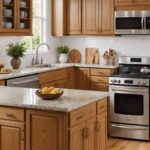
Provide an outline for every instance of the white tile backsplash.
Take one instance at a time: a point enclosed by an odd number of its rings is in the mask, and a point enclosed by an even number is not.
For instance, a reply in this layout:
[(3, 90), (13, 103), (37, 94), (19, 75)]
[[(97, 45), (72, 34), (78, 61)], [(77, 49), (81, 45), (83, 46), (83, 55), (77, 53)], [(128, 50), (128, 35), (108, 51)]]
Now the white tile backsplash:
[(119, 55), (138, 56), (149, 56), (150, 58), (150, 35), (125, 35), (123, 36), (113, 36), (109, 37), (95, 36), (74, 36), (62, 37), (61, 40), (61, 44), (64, 45), (68, 45), (70, 48), (71, 49), (75, 48), (79, 50), (81, 52), (82, 56), (82, 61), (84, 64), (85, 60), (85, 48), (88, 47), (94, 47), (99, 48), (100, 54), (101, 55), (102, 55), (104, 51), (109, 49), (110, 48), (115, 49)]

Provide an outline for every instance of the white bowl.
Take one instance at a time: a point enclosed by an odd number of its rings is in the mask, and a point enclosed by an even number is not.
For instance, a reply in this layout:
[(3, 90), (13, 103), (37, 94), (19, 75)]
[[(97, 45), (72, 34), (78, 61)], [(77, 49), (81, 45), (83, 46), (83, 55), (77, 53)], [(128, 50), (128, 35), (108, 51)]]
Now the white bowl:
[(12, 28), (12, 22), (6, 22), (5, 25), (6, 28)]
[(20, 7), (26, 7), (26, 5), (27, 3), (23, 1), (20, 1)]
[(4, 15), (4, 16), (8, 17), (12, 16), (13, 12), (11, 9), (6, 9), (3, 11)]
[(9, 4), (13, 1), (11, 0), (4, 0), (2, 1), (6, 4)]
[(23, 29), (25, 28), (25, 23), (20, 23), (20, 28)]

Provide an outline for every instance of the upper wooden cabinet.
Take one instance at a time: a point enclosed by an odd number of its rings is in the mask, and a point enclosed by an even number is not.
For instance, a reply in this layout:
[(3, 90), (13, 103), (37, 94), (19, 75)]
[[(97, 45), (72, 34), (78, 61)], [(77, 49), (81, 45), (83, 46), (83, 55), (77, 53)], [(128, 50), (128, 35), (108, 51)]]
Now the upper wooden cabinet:
[(143, 10), (150, 9), (150, 0), (115, 0), (115, 9), (118, 10)]
[(82, 4), (83, 8), (82, 11), (83, 19), (82, 28), (83, 34), (98, 34), (99, 30), (98, 32), (99, 28), (99, 8), (98, 3), (99, 5), (99, 0), (82, 0)]
[(75, 34), (73, 35), (77, 34), (81, 34), (82, 30), (81, 32), (81, 0), (68, 0), (68, 34)]
[(150, 0), (115, 0), (116, 5), (150, 5)]
[(1, 0), (0, 1), (0, 9), (2, 13), (0, 13), (0, 35), (19, 35), (31, 35), (32, 33), (32, 0), (24, 0), (26, 1), (18, 0), (13, 0), (9, 3), (5, 3), (5, 1)]
[[(52, 30), (52, 34), (55, 35), (74, 35), (79, 34), (90, 35), (94, 35), (113, 34), (114, 22), (114, 2), (111, 0), (66, 0), (64, 3), (64, 0), (56, 0), (55, 3), (53, 1), (52, 5), (53, 13), (52, 18), (53, 16), (52, 22), (52, 26), (53, 26)], [(68, 18), (64, 17), (64, 13), (65, 15), (67, 13)], [(58, 4), (57, 1), (61, 1)], [(66, 12), (66, 8), (67, 6), (67, 10)], [(67, 26), (66, 24), (67, 21)]]
[(83, 5), (83, 21), (82, 28), (83, 34), (101, 35), (102, 34), (113, 34), (113, 26), (114, 28), (113, 22), (114, 18), (113, 1), (111, 0), (84, 0), (82, 1)]

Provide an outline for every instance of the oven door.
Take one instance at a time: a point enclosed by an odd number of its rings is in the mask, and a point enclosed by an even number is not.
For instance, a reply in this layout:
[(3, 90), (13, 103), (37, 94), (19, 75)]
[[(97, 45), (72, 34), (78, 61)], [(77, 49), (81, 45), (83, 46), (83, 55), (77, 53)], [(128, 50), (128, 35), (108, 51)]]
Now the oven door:
[(123, 86), (118, 86), (110, 85), (110, 117), (111, 122), (121, 123), (132, 124), (145, 125), (149, 125), (149, 88), (145, 87), (141, 87)]

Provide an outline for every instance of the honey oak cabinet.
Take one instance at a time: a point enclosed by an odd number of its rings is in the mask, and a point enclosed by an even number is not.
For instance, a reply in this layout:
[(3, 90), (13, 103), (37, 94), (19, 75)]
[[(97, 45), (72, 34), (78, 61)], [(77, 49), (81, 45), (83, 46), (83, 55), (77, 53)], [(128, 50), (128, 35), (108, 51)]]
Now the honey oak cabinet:
[(76, 76), (75, 72), (75, 68), (71, 68), (67, 69), (68, 80), (67, 83), (68, 81), (67, 88), (72, 89), (76, 88), (75, 87), (75, 76)]
[(82, 28), (83, 34), (101, 35), (102, 34), (113, 34), (114, 32), (114, 2), (111, 0), (91, 0), (93, 1), (88, 0), (84, 0), (82, 1), (83, 5), (83, 21)]
[(39, 111), (35, 110), (28, 110), (26, 115), (27, 119), (27, 131), (26, 135), (27, 143), (27, 150), (51, 150), (49, 149), (56, 150), (63, 150), (62, 147), (62, 125), (62, 114), (58, 112), (54, 113), (56, 112)]
[(150, 1), (148, 0), (115, 0), (116, 5), (150, 5)]
[(65, 69), (60, 69), (62, 70), (51, 71), (39, 74), (39, 79), (40, 87), (49, 86), (53, 86), (59, 88), (67, 88), (68, 82), (67, 70)]
[(52, 13), (51, 17), (52, 19), (52, 35), (57, 36), (67, 35), (67, 0), (52, 0), (52, 7), (51, 5)]
[(100, 91), (108, 91), (109, 87), (109, 76), (113, 74), (118, 70), (116, 69), (108, 69), (104, 68), (104, 69), (99, 68), (101, 69), (97, 68), (91, 68), (90, 71), (90, 88), (91, 90)]
[(0, 9), (2, 13), (0, 13), (0, 35), (7, 35), (11, 36), (18, 35), (32, 35), (32, 0), (26, 0), (22, 2), (23, 1), (17, 0), (13, 0), (9, 3), (5, 3), (5, 1), (1, 0), (0, 1)]
[(4, 85), (5, 87), (5, 80), (0, 80), (0, 85)]
[(68, 22), (67, 20), (68, 24), (68, 34), (71, 35), (77, 35), (82, 33), (81, 26), (81, 7), (82, 9), (81, 4), (81, 0), (68, 0), (68, 6), (67, 4), (68, 10)]
[(99, 30), (99, 0), (82, 0), (82, 7), (83, 5), (82, 12), (82, 30), (83, 34), (98, 34)]
[(0, 120), (0, 144), (1, 142), (0, 149), (3, 150), (25, 150), (25, 139), (24, 134), (25, 136), (24, 131), (24, 125), (23, 123), (15, 122)]
[(1, 105), (0, 110), (0, 144), (0, 149), (3, 150), (25, 150), (25, 132), (24, 113), (24, 109), (13, 108), (9, 107), (2, 107)]
[(50, 111), (34, 110), (28, 109), (26, 112), (26, 150), (51, 150), (49, 149), (58, 150), (86, 150), (84, 149), (93, 150), (106, 150), (107, 134), (107, 124), (106, 126), (107, 120), (106, 121), (107, 111), (107, 104), (105, 108), (103, 105), (105, 101), (106, 105), (107, 103), (107, 99), (103, 99), (95, 103), (93, 103), (79, 108), (67, 113)]
[(76, 84), (76, 88), (79, 89), (88, 90), (89, 89), (90, 77), (90, 69), (88, 68), (77, 68), (76, 71), (76, 82), (77, 80)]

